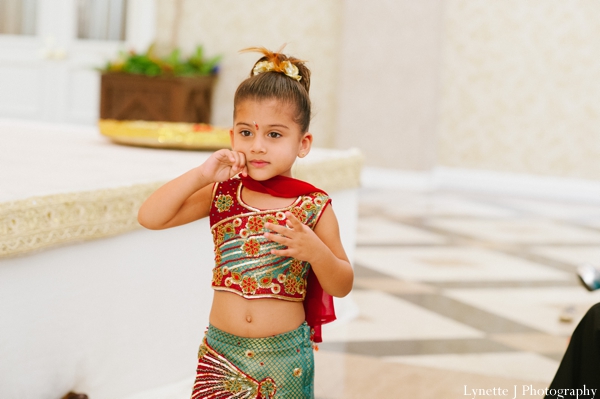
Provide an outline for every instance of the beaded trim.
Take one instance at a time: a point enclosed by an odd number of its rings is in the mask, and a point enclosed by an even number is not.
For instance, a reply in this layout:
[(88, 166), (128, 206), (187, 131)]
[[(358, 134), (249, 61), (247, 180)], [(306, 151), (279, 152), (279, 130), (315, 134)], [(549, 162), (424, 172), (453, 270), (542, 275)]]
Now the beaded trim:
[(148, 196), (164, 183), (162, 182), (126, 187), (28, 198), (24, 200), (0, 203), (0, 258), (19, 255), (62, 244), (117, 235), (140, 228), (137, 219), (138, 209)]
[[(14, 201), (0, 202), (0, 258), (22, 255), (27, 253), (83, 240), (91, 240), (121, 234), (141, 227), (137, 222), (137, 211), (145, 199), (165, 182), (161, 181), (124, 187), (32, 197)], [(360, 173), (364, 159), (359, 150), (331, 151), (322, 161), (301, 159), (297, 161), (292, 170), (294, 177), (307, 181), (329, 192), (355, 188), (360, 185)]]

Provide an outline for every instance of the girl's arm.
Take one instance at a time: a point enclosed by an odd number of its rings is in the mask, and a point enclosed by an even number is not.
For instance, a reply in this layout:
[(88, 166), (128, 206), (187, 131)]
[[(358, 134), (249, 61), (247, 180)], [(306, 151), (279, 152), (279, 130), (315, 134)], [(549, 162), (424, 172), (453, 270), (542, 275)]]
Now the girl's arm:
[(265, 224), (265, 228), (279, 234), (265, 233), (265, 237), (271, 240), (287, 246), (287, 249), (271, 251), (275, 255), (292, 257), (310, 263), (323, 289), (331, 295), (338, 297), (345, 297), (352, 289), (354, 274), (341, 242), (338, 223), (331, 206), (327, 206), (323, 211), (314, 231), (302, 223), (290, 212), (286, 212), (287, 224), (289, 228), (271, 223)]
[(211, 155), (204, 163), (162, 186), (149, 197), (141, 206), (138, 213), (138, 222), (146, 228), (156, 230), (182, 225), (199, 219), (209, 215), (212, 197), (212, 183), (227, 180), (240, 172), (246, 174), (245, 159), (244, 154), (228, 150), (219, 150)]

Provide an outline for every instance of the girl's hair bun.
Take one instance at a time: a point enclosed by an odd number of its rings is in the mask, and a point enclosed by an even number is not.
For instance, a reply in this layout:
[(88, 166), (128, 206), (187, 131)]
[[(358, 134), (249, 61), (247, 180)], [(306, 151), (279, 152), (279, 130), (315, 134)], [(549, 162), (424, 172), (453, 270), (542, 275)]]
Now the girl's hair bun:
[(277, 72), (282, 73), (293, 79), (297, 80), (305, 89), (308, 94), (310, 87), (310, 71), (305, 65), (305, 61), (292, 57), (287, 56), (281, 52), (285, 46), (285, 44), (275, 52), (270, 51), (264, 47), (250, 47), (239, 51), (242, 52), (256, 52), (264, 54), (254, 65), (250, 74), (251, 77), (264, 72)]

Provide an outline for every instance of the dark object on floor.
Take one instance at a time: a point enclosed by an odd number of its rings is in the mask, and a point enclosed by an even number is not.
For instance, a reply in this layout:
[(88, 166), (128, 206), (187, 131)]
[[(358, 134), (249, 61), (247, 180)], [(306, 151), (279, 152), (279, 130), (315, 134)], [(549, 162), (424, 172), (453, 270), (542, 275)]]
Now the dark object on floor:
[(577, 270), (577, 274), (581, 283), (583, 284), (585, 288), (591, 291), (597, 290), (600, 286), (600, 270), (588, 264), (580, 266)]
[[(551, 399), (562, 398), (566, 399), (577, 398), (590, 398), (594, 395), (587, 396), (591, 390), (595, 389), (597, 394), (600, 387), (600, 303), (591, 306), (574, 331), (569, 344), (553, 380), (544, 399)], [(579, 392), (577, 397), (577, 390), (584, 390), (588, 392)]]
[(69, 392), (64, 396), (60, 399), (89, 399), (88, 396), (89, 395), (76, 393), (72, 392)]

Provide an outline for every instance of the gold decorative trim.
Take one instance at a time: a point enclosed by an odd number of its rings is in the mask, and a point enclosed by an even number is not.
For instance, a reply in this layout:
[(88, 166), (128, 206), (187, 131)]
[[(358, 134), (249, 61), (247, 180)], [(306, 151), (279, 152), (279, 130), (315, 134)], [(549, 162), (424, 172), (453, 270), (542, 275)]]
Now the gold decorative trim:
[(12, 202), (0, 203), (0, 258), (24, 254), (54, 246), (112, 236), (124, 233), (141, 227), (137, 221), (137, 212), (143, 201), (164, 182), (151, 183), (119, 188), (61, 194), (30, 198)]
[[(281, 211), (289, 211), (300, 203), (303, 197), (298, 196), (293, 203), (285, 207), (278, 208), (272, 209), (261, 209), (253, 207), (245, 203), (242, 197), (242, 189), (243, 185), (240, 179), (238, 186), (235, 190), (238, 203), (243, 207), (252, 212), (237, 215), (233, 217), (244, 217), (248, 215), (254, 214), (275, 213)], [(231, 218), (226, 219), (232, 219)]]
[(98, 122), (99, 129), (102, 134), (117, 143), (129, 145), (162, 148), (172, 148), (198, 150), (215, 150), (223, 148), (230, 148), (230, 141), (229, 130), (204, 124), (142, 121), (126, 121), (103, 119)]
[(275, 294), (244, 294), (240, 291), (236, 289), (232, 288), (225, 287), (219, 286), (211, 286), (213, 290), (218, 291), (224, 291), (234, 293), (246, 299), (262, 299), (267, 298), (284, 300), (290, 302), (300, 302), (304, 300), (305, 292), (302, 298), (292, 298), (288, 296)]
[[(60, 245), (118, 235), (141, 227), (137, 222), (138, 209), (148, 196), (165, 182), (154, 182), (124, 187), (32, 197), (22, 200), (0, 203), (0, 258), (16, 256)], [(318, 161), (302, 163), (294, 166), (294, 177), (308, 181), (318, 187), (330, 192), (359, 187), (363, 157), (357, 149), (353, 151), (341, 151), (335, 156)]]

